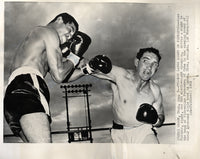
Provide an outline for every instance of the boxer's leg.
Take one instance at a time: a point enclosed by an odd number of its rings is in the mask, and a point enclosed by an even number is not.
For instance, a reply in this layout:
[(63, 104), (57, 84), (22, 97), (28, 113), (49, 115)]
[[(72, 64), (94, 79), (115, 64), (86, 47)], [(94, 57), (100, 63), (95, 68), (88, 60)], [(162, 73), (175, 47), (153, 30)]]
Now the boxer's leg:
[(123, 129), (112, 129), (111, 131), (111, 135), (112, 143), (122, 143), (126, 142), (124, 139), (124, 133)]
[(52, 142), (51, 137), (50, 124), (48, 118), (48, 117), (45, 113), (41, 112), (37, 113), (32, 113), (23, 115), (20, 120), (20, 124), (23, 132), (28, 141), (28, 142), (35, 143), (48, 143)]
[(144, 139), (142, 143), (147, 144), (159, 144), (159, 141), (157, 137), (153, 134), (148, 134), (150, 135), (147, 135)]
[(135, 143), (152, 144), (159, 144), (159, 141), (156, 134), (157, 134), (155, 130), (152, 129), (152, 125), (148, 124), (144, 124), (135, 128), (134, 129), (133, 134), (135, 134), (134, 139), (135, 137)]

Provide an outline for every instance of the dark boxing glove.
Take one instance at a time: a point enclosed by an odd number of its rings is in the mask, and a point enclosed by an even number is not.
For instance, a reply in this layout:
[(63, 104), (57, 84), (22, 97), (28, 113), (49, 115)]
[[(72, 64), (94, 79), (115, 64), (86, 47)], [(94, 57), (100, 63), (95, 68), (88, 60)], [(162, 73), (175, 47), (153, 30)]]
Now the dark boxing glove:
[(81, 68), (84, 74), (90, 74), (94, 72), (95, 70), (99, 70), (101, 72), (105, 74), (107, 74), (111, 71), (112, 67), (112, 63), (110, 59), (107, 56), (103, 55), (98, 55), (96, 56), (89, 61), (88, 64), (87, 64), (82, 68)]
[(88, 48), (91, 43), (91, 38), (86, 34), (82, 32), (78, 31), (75, 36), (74, 35), (73, 41), (70, 46), (70, 51), (80, 57), (82, 57), (85, 52), (86, 52)]
[(80, 57), (82, 57), (85, 52), (86, 52), (88, 48), (91, 43), (91, 38), (86, 34), (82, 32), (78, 31), (74, 36), (73, 38), (66, 42), (60, 45), (61, 51), (62, 49), (63, 57), (67, 57), (70, 53), (71, 52)]
[(156, 110), (152, 105), (145, 103), (143, 104), (141, 104), (138, 110), (136, 115), (136, 119), (141, 122), (144, 122), (150, 124), (154, 124), (156, 123), (158, 119), (158, 115)]
[(60, 46), (63, 56), (64, 57), (73, 62), (75, 66), (77, 65), (80, 59), (87, 50), (89, 46), (91, 43), (91, 38), (89, 36), (82, 32), (78, 31), (74, 36), (73, 38), (63, 44), (60, 45)]

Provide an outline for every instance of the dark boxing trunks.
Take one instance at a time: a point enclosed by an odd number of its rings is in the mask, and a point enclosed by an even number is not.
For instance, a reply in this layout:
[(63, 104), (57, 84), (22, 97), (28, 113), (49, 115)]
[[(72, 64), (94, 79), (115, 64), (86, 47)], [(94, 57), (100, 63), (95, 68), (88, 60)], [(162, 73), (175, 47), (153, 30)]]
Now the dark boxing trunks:
[[(9, 84), (6, 90), (4, 100), (4, 110), (5, 118), (11, 129), (15, 135), (19, 135), (18, 134), (21, 130), (21, 128), (19, 122), (20, 118), (25, 114), (33, 113), (38, 112), (45, 112), (49, 117), (51, 123), (51, 120), (50, 115), (48, 111), (44, 106), (43, 102), (42, 101), (46, 100), (46, 105), (49, 104), (50, 97), (48, 88), (44, 80), (39, 76), (35, 74), (28, 73), (26, 74), (17, 75)], [(42, 99), (42, 95), (43, 97), (45, 99)]]

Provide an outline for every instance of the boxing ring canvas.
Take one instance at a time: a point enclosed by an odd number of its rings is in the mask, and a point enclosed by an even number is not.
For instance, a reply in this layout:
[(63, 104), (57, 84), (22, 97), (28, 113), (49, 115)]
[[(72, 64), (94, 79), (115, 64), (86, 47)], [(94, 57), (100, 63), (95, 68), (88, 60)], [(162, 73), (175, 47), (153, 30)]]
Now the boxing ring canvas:
[[(166, 123), (175, 123), (175, 62), (174, 29), (174, 9), (173, 5), (167, 4), (158, 4), (126, 3), (78, 3), (63, 2), (58, 3), (32, 2), (5, 2), (5, 25), (4, 40), (5, 44), (4, 61), (4, 90), (8, 81), (10, 67), (14, 53), (14, 51), (18, 44), (34, 26), (45, 25), (56, 15), (62, 12), (67, 12), (74, 16), (79, 23), (81, 30), (89, 34), (92, 39), (92, 43), (88, 50), (84, 56), (89, 59), (99, 54), (105, 54), (111, 59), (113, 64), (128, 69), (134, 68), (134, 58), (139, 48), (146, 47), (154, 47), (159, 49), (161, 53), (162, 59), (160, 63), (159, 69), (153, 79), (160, 85), (163, 96), (163, 103), (165, 111)], [(109, 81), (99, 79), (92, 76), (85, 76), (69, 84), (79, 84), (90, 83), (93, 85), (90, 100), (90, 112), (93, 129), (105, 128), (105, 130), (93, 132), (93, 143), (111, 143), (110, 132), (113, 117), (112, 110), (112, 91)], [(45, 79), (50, 91), (51, 100), (50, 101), (50, 108), (53, 121), (51, 126), (53, 132), (62, 131), (66, 131), (66, 111), (65, 102), (60, 86), (52, 81), (49, 74)], [(158, 129), (158, 134), (161, 144), (175, 144), (175, 125), (168, 125)], [(71, 118), (75, 123), (80, 124), (81, 114), (78, 105), (82, 102), (78, 99), (70, 99), (71, 107)], [(12, 136), (12, 134), (6, 122), (4, 120), (3, 132), (5, 136), (4, 143), (21, 143), (21, 140)], [(67, 134), (57, 134), (53, 133), (53, 143), (68, 143)]]

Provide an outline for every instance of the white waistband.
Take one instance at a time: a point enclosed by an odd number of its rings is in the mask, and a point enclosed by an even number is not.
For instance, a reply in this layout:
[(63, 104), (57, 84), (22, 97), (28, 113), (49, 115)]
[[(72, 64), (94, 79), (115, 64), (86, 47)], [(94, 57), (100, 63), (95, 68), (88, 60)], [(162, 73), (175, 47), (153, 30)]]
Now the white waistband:
[(43, 75), (36, 69), (31, 67), (25, 66), (21, 67), (20, 67), (13, 71), (9, 78), (8, 82), (8, 86), (12, 80), (14, 80), (15, 77), (19, 75), (26, 74), (30, 73), (28, 74), (34, 74), (40, 76), (43, 80)]

